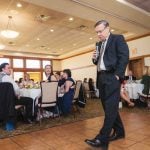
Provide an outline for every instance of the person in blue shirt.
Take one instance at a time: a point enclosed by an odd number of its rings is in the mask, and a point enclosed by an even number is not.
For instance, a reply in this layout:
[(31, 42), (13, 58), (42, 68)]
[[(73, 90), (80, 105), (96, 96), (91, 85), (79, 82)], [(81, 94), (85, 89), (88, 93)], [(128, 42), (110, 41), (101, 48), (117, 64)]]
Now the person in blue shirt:
[(63, 85), (64, 87), (64, 94), (62, 98), (62, 106), (61, 104), (62, 108), (60, 109), (62, 109), (62, 113), (65, 115), (66, 115), (70, 113), (72, 108), (72, 104), (74, 93), (75, 83), (73, 79), (71, 77), (71, 71), (70, 69), (67, 69), (63, 70), (63, 79), (65, 79), (65, 81)]

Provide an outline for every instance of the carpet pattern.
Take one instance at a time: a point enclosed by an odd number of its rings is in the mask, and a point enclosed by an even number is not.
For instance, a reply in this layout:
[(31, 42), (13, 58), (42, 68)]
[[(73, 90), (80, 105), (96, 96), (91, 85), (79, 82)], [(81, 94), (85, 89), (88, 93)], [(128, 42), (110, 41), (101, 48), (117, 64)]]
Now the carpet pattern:
[[(66, 117), (61, 116), (61, 118), (54, 118), (43, 119), (41, 125), (38, 124), (40, 123), (27, 124), (22, 123), (24, 122), (18, 122), (15, 130), (11, 131), (7, 132), (9, 131), (4, 130), (2, 126), (0, 126), (0, 138), (4, 138), (13, 136), (26, 133), (32, 132), (48, 128), (52, 127), (69, 123), (73, 123), (74, 122), (83, 120), (100, 116), (102, 116), (104, 113), (99, 99), (94, 99), (90, 100), (87, 100), (87, 103), (85, 108), (81, 108), (80, 111), (80, 113), (76, 113), (76, 117), (75, 117), (72, 115), (70, 115)], [(150, 111), (146, 108), (140, 108), (136, 107), (132, 108), (124, 107), (119, 111), (126, 111), (134, 113), (150, 113)]]

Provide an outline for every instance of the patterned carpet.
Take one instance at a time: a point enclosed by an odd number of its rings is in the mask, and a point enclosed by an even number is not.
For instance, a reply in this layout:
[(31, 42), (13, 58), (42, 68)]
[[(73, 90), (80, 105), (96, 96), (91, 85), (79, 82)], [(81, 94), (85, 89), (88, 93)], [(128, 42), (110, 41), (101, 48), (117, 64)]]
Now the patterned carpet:
[[(103, 115), (103, 110), (99, 99), (91, 99), (93, 100), (88, 100), (85, 108), (81, 108), (80, 111), (80, 113), (76, 113), (76, 115), (75, 119), (73, 115), (70, 115), (66, 117), (57, 118), (53, 119), (51, 118), (47, 119), (43, 119), (40, 127), (39, 123), (29, 124), (25, 124), (22, 122), (18, 122), (15, 130), (9, 132), (3, 129), (5, 127), (1, 126), (0, 127), (0, 138), (4, 138), (17, 135), (26, 133), (41, 130), (47, 128), (53, 127), (56, 126), (61, 125), (78, 121), (83, 120), (90, 118), (92, 118)], [(141, 107), (142, 108), (136, 107), (132, 108), (124, 107), (119, 111), (128, 111), (134, 113), (150, 113), (150, 112), (147, 108)]]

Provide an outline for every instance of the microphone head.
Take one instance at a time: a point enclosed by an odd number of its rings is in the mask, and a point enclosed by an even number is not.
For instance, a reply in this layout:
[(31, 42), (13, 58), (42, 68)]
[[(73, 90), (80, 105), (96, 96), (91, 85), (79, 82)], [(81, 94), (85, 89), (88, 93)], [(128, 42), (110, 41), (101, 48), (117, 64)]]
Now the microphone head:
[(99, 46), (99, 42), (96, 42), (96, 46)]

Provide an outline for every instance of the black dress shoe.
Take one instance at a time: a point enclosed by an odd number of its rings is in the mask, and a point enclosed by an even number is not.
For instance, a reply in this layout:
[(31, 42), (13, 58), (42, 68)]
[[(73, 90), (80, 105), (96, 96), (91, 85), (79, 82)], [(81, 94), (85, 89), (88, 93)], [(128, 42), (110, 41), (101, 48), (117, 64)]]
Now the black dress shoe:
[(113, 135), (109, 137), (109, 141), (114, 141), (120, 139), (125, 138), (125, 135), (123, 134), (113, 134)]
[(86, 139), (85, 142), (89, 145), (95, 147), (107, 148), (108, 147), (108, 143), (104, 143), (100, 141), (101, 140), (94, 138), (96, 139), (93, 139), (89, 140), (91, 139)]

